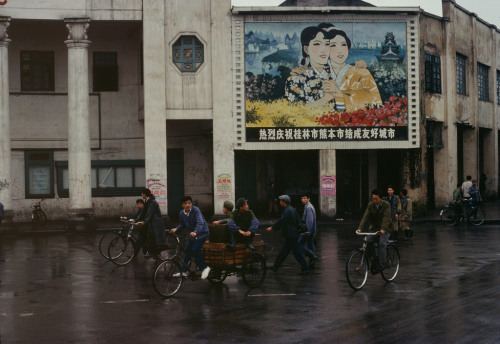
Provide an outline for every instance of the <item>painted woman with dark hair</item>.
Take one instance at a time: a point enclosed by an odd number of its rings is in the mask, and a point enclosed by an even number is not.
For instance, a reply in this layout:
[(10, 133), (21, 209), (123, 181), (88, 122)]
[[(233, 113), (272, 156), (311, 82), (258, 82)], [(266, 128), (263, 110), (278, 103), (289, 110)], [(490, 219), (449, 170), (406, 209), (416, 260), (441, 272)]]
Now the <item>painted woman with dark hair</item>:
[(346, 63), (351, 46), (351, 42), (345, 32), (334, 27), (324, 28), (325, 32), (325, 36), (329, 41), (330, 46), (329, 57), (329, 62), (331, 70), (331, 77), (335, 84), (333, 88), (326, 91), (333, 92), (337, 111), (343, 111), (354, 112), (361, 108), (382, 106), (382, 102), (377, 84), (368, 69), (350, 65)]
[(302, 59), (300, 63), (302, 67), (295, 68), (291, 71), (290, 76), (287, 80), (285, 86), (285, 98), (293, 103), (298, 102), (302, 102), (319, 105), (330, 103), (334, 103), (333, 94), (326, 94), (324, 90), (324, 83), (331, 80), (331, 71), (328, 62), (330, 46), (329, 45), (329, 40), (325, 38), (325, 32), (322, 28), (315, 26), (305, 27), (301, 34)]

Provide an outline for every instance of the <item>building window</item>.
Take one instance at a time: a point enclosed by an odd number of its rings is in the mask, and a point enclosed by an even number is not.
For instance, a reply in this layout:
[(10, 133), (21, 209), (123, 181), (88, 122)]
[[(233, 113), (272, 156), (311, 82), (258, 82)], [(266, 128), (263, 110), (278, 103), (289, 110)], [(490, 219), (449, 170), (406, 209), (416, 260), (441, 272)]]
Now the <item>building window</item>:
[(21, 61), (20, 60), (21, 76), (21, 91), (55, 91), (54, 82), (54, 52), (48, 51), (21, 51), (20, 55)]
[(489, 80), (488, 75), (489, 71), (489, 67), (485, 65), (478, 63), (478, 94), (479, 100), (488, 101), (489, 101)]
[(54, 186), (53, 153), (52, 151), (25, 151), (25, 190), (26, 198), (45, 198), (54, 197)]
[(431, 93), (441, 93), (441, 73), (440, 56), (428, 53), (425, 53), (425, 91)]
[(178, 68), (182, 72), (193, 72), (197, 71), (204, 61), (204, 47), (202, 43), (194, 36), (180, 36), (173, 45), (172, 50), (173, 61)]
[(496, 82), (497, 88), (496, 86), (497, 96), (497, 104), (500, 105), (500, 71), (497, 70), (497, 78)]
[[(104, 196), (134, 196), (139, 195), (141, 190), (145, 187), (145, 173), (144, 160), (113, 160), (109, 161), (91, 161), (91, 184), (93, 197)], [(55, 163), (57, 172), (57, 186), (59, 197), (68, 197), (69, 183), (68, 165), (67, 161), (58, 161)]]
[(466, 58), (464, 55), (458, 54), (456, 56), (456, 66), (457, 88), (457, 93), (459, 94), (466, 95)]
[(118, 77), (117, 52), (93, 52), (93, 91), (96, 92), (114, 91), (118, 91)]

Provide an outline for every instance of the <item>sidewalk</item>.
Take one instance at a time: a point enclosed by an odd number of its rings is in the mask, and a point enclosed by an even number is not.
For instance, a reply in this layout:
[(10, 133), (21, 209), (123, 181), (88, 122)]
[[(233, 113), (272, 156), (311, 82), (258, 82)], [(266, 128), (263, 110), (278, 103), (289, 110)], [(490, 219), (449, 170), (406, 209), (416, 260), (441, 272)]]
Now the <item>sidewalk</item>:
[[(96, 218), (88, 228), (72, 228), (67, 220), (48, 221), (45, 227), (39, 228), (34, 228), (30, 222), (14, 223), (3, 223), (0, 229), (3, 235), (25, 234), (46, 233), (77, 232), (84, 232), (103, 231), (115, 229), (120, 227), (120, 223), (118, 219), (114, 217), (112, 218)], [(481, 205), (486, 215), (485, 224), (500, 224), (500, 201), (484, 202)], [(348, 226), (353, 227), (358, 225), (361, 217), (357, 217), (332, 220), (318, 220), (318, 225), (331, 225), (331, 228)], [(441, 221), (439, 213), (441, 209), (437, 209), (423, 217), (414, 218), (413, 223), (435, 223)], [(261, 227), (265, 227), (270, 226), (278, 220), (277, 216), (272, 217), (266, 216), (259, 216), (259, 222)]]

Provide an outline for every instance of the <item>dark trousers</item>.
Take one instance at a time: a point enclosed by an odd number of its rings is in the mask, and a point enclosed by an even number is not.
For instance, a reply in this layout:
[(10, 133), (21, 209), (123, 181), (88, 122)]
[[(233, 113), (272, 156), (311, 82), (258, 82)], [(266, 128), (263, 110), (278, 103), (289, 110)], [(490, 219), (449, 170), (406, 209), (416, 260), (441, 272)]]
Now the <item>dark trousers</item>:
[(201, 250), (207, 238), (197, 239), (190, 237), (186, 251), (184, 259), (184, 264), (181, 271), (185, 272), (190, 261), (193, 256), (199, 269), (204, 270), (207, 266), (204, 257), (201, 252)]
[(251, 233), (251, 235), (247, 237), (238, 232), (231, 232), (230, 230), (231, 244), (231, 245), (235, 246), (238, 241), (238, 243), (251, 244), (253, 241), (253, 239), (255, 235), (255, 233)]
[(279, 268), (286, 258), (291, 249), (297, 262), (301, 265), (301, 270), (306, 271), (310, 269), (305, 259), (301, 249), (296, 238), (286, 238), (284, 243), (277, 257), (273, 267), (277, 269)]
[[(312, 235), (305, 235), (303, 234), (299, 236), (298, 243), (300, 248), (301, 248), (305, 255), (306, 255), (312, 259), (314, 259), (316, 255), (315, 253), (314, 236)], [(307, 248), (305, 245), (307, 242)]]

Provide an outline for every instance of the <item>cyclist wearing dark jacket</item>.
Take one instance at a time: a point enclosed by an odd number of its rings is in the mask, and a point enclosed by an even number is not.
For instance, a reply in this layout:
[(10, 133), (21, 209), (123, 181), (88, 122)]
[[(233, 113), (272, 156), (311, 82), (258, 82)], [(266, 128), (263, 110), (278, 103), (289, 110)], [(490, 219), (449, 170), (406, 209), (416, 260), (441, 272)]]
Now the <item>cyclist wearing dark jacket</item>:
[(386, 260), (386, 251), (390, 235), (393, 230), (391, 219), (391, 208), (389, 203), (381, 199), (382, 193), (380, 190), (376, 189), (372, 191), (372, 200), (368, 205), (357, 231), (362, 233), (369, 221), (370, 222), (369, 232), (380, 231), (380, 236), (369, 236), (368, 239), (369, 242), (368, 251), (369, 256), (375, 256), (373, 245), (373, 242), (378, 240), (379, 244), (378, 251), (378, 259), (379, 263), (378, 270), (383, 270)]

